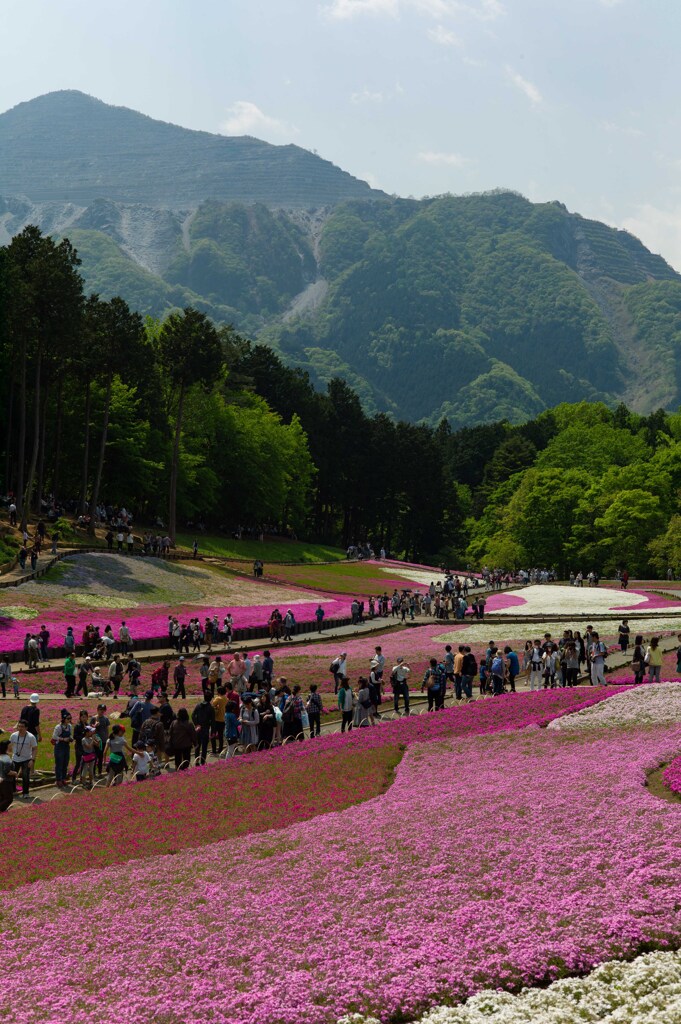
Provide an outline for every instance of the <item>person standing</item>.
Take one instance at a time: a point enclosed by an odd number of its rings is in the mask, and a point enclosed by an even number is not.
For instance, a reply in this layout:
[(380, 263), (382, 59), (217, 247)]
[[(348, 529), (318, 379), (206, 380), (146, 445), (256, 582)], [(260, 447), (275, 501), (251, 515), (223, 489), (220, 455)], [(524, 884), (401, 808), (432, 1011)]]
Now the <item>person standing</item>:
[(239, 720), (241, 727), (242, 742), (246, 747), (251, 746), (257, 747), (259, 740), (259, 726), (260, 718), (258, 709), (255, 707), (251, 694), (246, 694), (243, 699), (241, 706), (241, 712)]
[(3, 699), (6, 699), (6, 694), (7, 684), (11, 681), (12, 673), (11, 665), (7, 653), (3, 653), (0, 657), (0, 687)]
[(472, 699), (472, 693), (473, 681), (476, 675), (477, 665), (476, 659), (469, 646), (463, 647), (463, 654), (461, 666), (461, 689), (465, 698)]
[(72, 698), (75, 692), (76, 680), (76, 660), (73, 652), (69, 652), (66, 656), (63, 669), (65, 681), (65, 694), (66, 698)]
[(519, 673), (520, 669), (519, 661), (517, 653), (508, 645), (504, 649), (504, 653), (506, 657), (506, 661), (508, 672), (508, 679), (511, 691), (511, 692), (516, 693), (515, 680)]
[(196, 730), (190, 719), (186, 708), (182, 707), (178, 709), (177, 716), (170, 729), (170, 747), (174, 756), (176, 771), (187, 770), (190, 766), (192, 749), (196, 746), (197, 740)]
[(317, 627), (317, 632), (321, 633), (323, 629), (323, 622), (325, 614), (324, 608), (319, 603), (315, 611), (315, 616)]
[(191, 718), (197, 734), (195, 753), (196, 762), (202, 765), (206, 763), (208, 745), (215, 721), (215, 712), (212, 706), (210, 692), (204, 692), (203, 700), (194, 708)]
[(130, 632), (125, 620), (122, 620), (119, 632), (119, 640), (120, 652), (123, 654), (127, 654), (131, 640)]
[(604, 672), (605, 656), (607, 652), (607, 648), (604, 642), (600, 640), (598, 632), (592, 631), (592, 641), (590, 647), (591, 673), (591, 685), (606, 685)]
[[(632, 669), (634, 672), (634, 680), (635, 684), (642, 684), (645, 673), (645, 654), (642, 635), (636, 635), (634, 645), (632, 660)], [(677, 656), (677, 664), (678, 662), (678, 654)]]
[(310, 689), (310, 693), (306, 704), (306, 708), (308, 715), (311, 739), (320, 735), (321, 715), (323, 708), (322, 699), (318, 692), (318, 688), (317, 684), (311, 684)]
[(541, 690), (542, 686), (543, 658), (543, 652), (540, 639), (536, 639), (530, 652), (529, 663), (530, 687), (530, 691)]
[(349, 732), (352, 730), (353, 718), (353, 695), (347, 679), (342, 678), (338, 690), (338, 707), (342, 714), (341, 732), (344, 733), (347, 727)]
[(91, 724), (94, 728), (100, 742), (96, 749), (96, 755), (95, 770), (97, 777), (103, 776), (103, 759), (104, 751), (109, 735), (110, 720), (106, 715), (107, 708), (105, 704), (101, 703), (97, 705), (97, 713), (91, 720)]
[(186, 701), (186, 687), (185, 685), (187, 673), (184, 656), (181, 655), (175, 668), (173, 673), (173, 677), (175, 685), (175, 691), (173, 695), (173, 699), (180, 697)]
[(110, 753), (107, 768), (106, 788), (120, 784), (127, 769), (125, 753), (133, 754), (133, 750), (125, 739), (123, 727), (119, 725), (113, 725), (104, 753)]
[(429, 663), (429, 667), (425, 672), (421, 687), (421, 692), (426, 689), (428, 705), (428, 711), (431, 712), (434, 708), (438, 708), (439, 704), (438, 698), (441, 685), (444, 681), (443, 677), (444, 673), (438, 665), (437, 659), (431, 658)]
[(57, 788), (66, 787), (68, 775), (68, 767), (70, 756), (70, 747), (74, 740), (72, 721), (71, 716), (67, 709), (62, 709), (60, 722), (53, 731), (52, 742), (54, 749), (55, 774)]
[(645, 656), (645, 662), (648, 666), (648, 682), (652, 684), (655, 680), (658, 684), (661, 680), (661, 669), (663, 657), (662, 649), (659, 646), (659, 637), (652, 637)]
[(628, 625), (628, 619), (624, 618), (618, 628), (618, 640), (622, 654), (626, 654), (628, 648), (630, 636), (630, 628)]
[(408, 683), (408, 678), (411, 671), (410, 667), (406, 664), (403, 657), (399, 656), (396, 663), (392, 669), (390, 679), (392, 685), (394, 701), (394, 710), (396, 714), (400, 714), (399, 705), (399, 698), (402, 697), (404, 704), (404, 715), (410, 715), (410, 699)]
[(211, 748), (214, 755), (219, 756), (224, 748), (225, 719), (227, 703), (226, 688), (220, 684), (217, 688), (217, 694), (212, 700), (212, 706), (215, 714), (214, 727), (211, 737)]
[(22, 779), (22, 799), (29, 797), (30, 778), (34, 763), (38, 744), (35, 736), (28, 731), (27, 723), (24, 719), (20, 719), (17, 726), (17, 730), (10, 735), (10, 743), (12, 762), (12, 770)]
[(341, 652), (331, 663), (330, 670), (334, 678), (334, 694), (337, 694), (340, 684), (340, 680), (343, 678), (347, 678), (347, 656), (346, 652)]

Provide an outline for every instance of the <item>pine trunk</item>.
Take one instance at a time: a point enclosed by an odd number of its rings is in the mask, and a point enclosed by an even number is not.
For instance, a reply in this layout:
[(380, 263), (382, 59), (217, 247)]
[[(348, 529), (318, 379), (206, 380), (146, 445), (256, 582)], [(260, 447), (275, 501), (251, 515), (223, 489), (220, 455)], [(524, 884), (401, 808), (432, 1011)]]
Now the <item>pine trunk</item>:
[(34, 428), (33, 445), (22, 510), (21, 525), (22, 531), (26, 531), (29, 511), (32, 501), (40, 441), (41, 411), (41, 383), (42, 353), (40, 348), (36, 355), (36, 363), (34, 393)]
[(169, 501), (169, 535), (172, 543), (175, 544), (176, 534), (176, 511), (177, 489), (179, 470), (179, 454), (184, 398), (184, 386), (181, 386), (177, 411), (171, 471)]
[(89, 462), (91, 395), (91, 383), (88, 377), (86, 388), (84, 422), (84, 449), (81, 488), (80, 509), (80, 514), (84, 515), (86, 509)]
[(63, 413), (63, 383), (61, 377), (58, 386), (55, 432), (54, 457), (54, 462), (52, 484), (52, 489), (53, 501), (56, 507), (58, 501), (58, 496), (60, 481), (61, 446)]
[(110, 414), (113, 375), (111, 374), (107, 380), (107, 384), (100, 450), (94, 486), (90, 506), (90, 523), (88, 529), (89, 535), (94, 536), (95, 532), (95, 522), (96, 510), (99, 500), (99, 495), (104, 464)]

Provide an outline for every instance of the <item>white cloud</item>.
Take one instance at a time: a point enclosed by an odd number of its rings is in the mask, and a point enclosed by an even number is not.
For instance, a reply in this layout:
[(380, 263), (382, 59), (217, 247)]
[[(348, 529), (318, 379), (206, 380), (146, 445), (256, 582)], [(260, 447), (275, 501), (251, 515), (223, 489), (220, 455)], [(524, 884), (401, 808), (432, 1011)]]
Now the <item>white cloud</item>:
[(350, 98), (353, 104), (372, 103), (382, 103), (385, 97), (383, 93), (379, 91), (372, 91), (365, 87), (365, 88), (360, 91), (352, 93)]
[(537, 106), (542, 104), (543, 100), (542, 96), (538, 88), (531, 82), (522, 76), (511, 67), (507, 65), (505, 69), (510, 81), (519, 89), (523, 92), (533, 105)]
[(610, 134), (618, 134), (633, 137), (643, 137), (644, 133), (642, 130), (629, 126), (618, 125), (617, 123), (607, 121), (602, 123), (602, 126), (605, 131)]
[(323, 11), (331, 18), (339, 20), (347, 20), (360, 15), (384, 15), (397, 16), (400, 5), (400, 0), (333, 0)]
[(261, 138), (266, 136), (280, 138), (298, 134), (298, 129), (284, 121), (277, 119), (266, 114), (254, 103), (250, 101), (240, 100), (232, 104), (227, 113), (227, 118), (220, 124), (219, 129), (225, 135), (254, 135)]
[(500, 0), (470, 0), (466, 2), (459, 0), (332, 0), (322, 8), (323, 13), (333, 20), (346, 20), (365, 15), (396, 17), (403, 12), (409, 10), (434, 18), (440, 19), (461, 14), (483, 21), (493, 21), (504, 13), (504, 8)]
[(435, 27), (428, 30), (428, 36), (431, 40), (439, 45), (447, 47), (460, 47), (462, 43), (461, 39), (453, 32), (445, 28), (441, 23)]
[(623, 220), (618, 226), (627, 230), (638, 237), (653, 253), (660, 254), (677, 270), (681, 272), (681, 205), (671, 209), (663, 209), (650, 204), (646, 204), (639, 207), (634, 215)]
[(465, 166), (471, 162), (470, 158), (465, 157), (459, 153), (436, 151), (422, 151), (417, 154), (417, 159), (422, 162), (433, 165), (443, 165), (461, 168)]

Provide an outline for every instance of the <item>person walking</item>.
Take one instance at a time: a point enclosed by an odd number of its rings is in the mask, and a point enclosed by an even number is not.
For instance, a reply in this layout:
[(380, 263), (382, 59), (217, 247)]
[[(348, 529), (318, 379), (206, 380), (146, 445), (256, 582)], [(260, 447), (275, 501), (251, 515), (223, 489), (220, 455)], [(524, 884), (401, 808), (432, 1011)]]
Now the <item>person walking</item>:
[(173, 695), (173, 699), (180, 697), (186, 701), (186, 689), (185, 685), (187, 673), (184, 656), (181, 655), (175, 668), (173, 673), (173, 677), (175, 685), (175, 691)]
[(635, 684), (641, 684), (644, 678), (646, 666), (644, 644), (642, 635), (636, 635), (634, 642), (634, 646), (631, 665), (634, 673), (634, 680)]
[(27, 723), (24, 719), (20, 719), (16, 730), (10, 734), (10, 743), (12, 762), (12, 770), (16, 773), (16, 777), (21, 776), (22, 784), (22, 791), (21, 795), (24, 799), (29, 796), (30, 784), (30, 777), (34, 763), (38, 744), (35, 736), (28, 731)]
[(403, 656), (398, 656), (396, 664), (392, 668), (390, 679), (393, 691), (394, 705), (394, 710), (396, 714), (400, 714), (399, 705), (399, 700), (401, 696), (404, 703), (404, 715), (410, 715), (410, 699), (408, 683), (408, 678), (411, 671), (410, 667), (405, 662)]
[(321, 633), (323, 629), (323, 622), (325, 615), (324, 607), (319, 603), (315, 611), (315, 616), (317, 627), (317, 632)]
[(330, 670), (334, 678), (334, 694), (337, 694), (340, 684), (341, 678), (347, 678), (347, 656), (346, 652), (343, 652), (331, 661)]
[(107, 767), (106, 788), (120, 784), (123, 780), (123, 776), (128, 767), (125, 755), (127, 751), (132, 756), (134, 752), (132, 748), (125, 739), (123, 726), (114, 725), (106, 745), (104, 756), (108, 753), (109, 757)]

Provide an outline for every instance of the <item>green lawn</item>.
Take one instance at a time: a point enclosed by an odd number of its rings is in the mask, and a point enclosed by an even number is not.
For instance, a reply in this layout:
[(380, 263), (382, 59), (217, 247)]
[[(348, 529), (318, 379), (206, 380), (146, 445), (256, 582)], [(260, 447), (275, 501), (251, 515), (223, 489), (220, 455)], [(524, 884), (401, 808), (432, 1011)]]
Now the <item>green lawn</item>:
[(345, 559), (345, 552), (338, 548), (319, 544), (281, 539), (266, 540), (262, 543), (252, 539), (239, 540), (213, 535), (197, 535), (186, 533), (178, 533), (176, 539), (178, 546), (191, 549), (194, 539), (199, 540), (199, 554), (211, 554), (230, 559), (251, 561), (259, 557), (264, 563), (267, 571), (267, 564), (286, 562), (312, 563)]
[[(265, 575), (278, 581), (330, 592), (346, 594), (380, 594), (387, 589), (391, 594), (394, 577), (390, 572), (383, 572), (380, 567), (362, 562), (349, 562), (345, 560), (335, 565), (314, 565), (270, 566), (265, 561)], [(402, 581), (401, 585), (410, 587), (409, 581)]]

